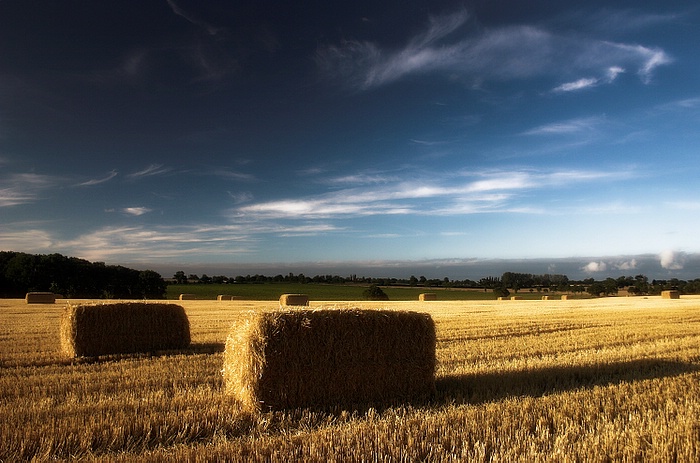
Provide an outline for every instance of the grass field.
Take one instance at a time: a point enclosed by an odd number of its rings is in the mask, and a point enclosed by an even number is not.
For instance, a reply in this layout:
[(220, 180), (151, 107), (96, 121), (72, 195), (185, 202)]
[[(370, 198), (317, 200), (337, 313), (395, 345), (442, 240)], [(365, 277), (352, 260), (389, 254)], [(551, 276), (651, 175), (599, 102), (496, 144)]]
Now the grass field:
[(700, 298), (673, 300), (650, 298), (610, 298), (579, 301), (461, 301), (364, 303), (312, 301), (312, 306), (384, 308), (430, 312), (437, 327), (437, 395), (432, 401), (375, 408), (315, 410), (303, 409), (255, 414), (243, 411), (222, 392), (223, 346), (230, 324), (248, 310), (276, 308), (276, 302), (181, 301), (190, 319), (193, 345), (185, 350), (138, 355), (69, 360), (59, 354), (59, 322), (62, 305), (27, 305), (21, 300), (0, 300), (0, 461), (48, 461), (78, 459), (92, 461), (427, 461), (700, 462)]
[[(310, 284), (288, 283), (263, 283), (261, 284), (202, 284), (168, 285), (166, 299), (178, 299), (179, 295), (183, 293), (194, 294), (198, 299), (207, 300), (216, 300), (218, 294), (225, 294), (239, 296), (246, 300), (267, 301), (277, 301), (281, 294), (308, 294), (311, 301), (354, 301), (362, 299), (362, 295), (367, 286), (353, 285)], [(496, 297), (492, 291), (485, 292), (482, 290), (453, 288), (455, 289), (414, 287), (381, 287), (391, 301), (417, 301), (419, 294), (428, 292), (437, 293), (439, 300), (495, 300)], [(544, 293), (521, 291), (517, 295), (527, 299), (540, 299)]]

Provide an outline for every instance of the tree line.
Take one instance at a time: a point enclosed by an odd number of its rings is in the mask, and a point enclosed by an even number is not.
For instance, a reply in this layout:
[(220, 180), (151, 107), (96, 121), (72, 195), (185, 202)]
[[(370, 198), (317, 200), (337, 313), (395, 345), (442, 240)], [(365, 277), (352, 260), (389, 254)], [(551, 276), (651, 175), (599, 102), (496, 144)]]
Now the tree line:
[(412, 275), (408, 278), (360, 277), (354, 274), (346, 277), (328, 274), (310, 277), (303, 274), (290, 273), (283, 275), (268, 276), (260, 274), (230, 277), (219, 275), (214, 276), (189, 274), (178, 270), (169, 282), (176, 284), (261, 284), (265, 283), (338, 284), (349, 284), (387, 286), (429, 287), (482, 289), (506, 296), (512, 291), (516, 293), (522, 290), (545, 292), (553, 291), (572, 293), (587, 293), (593, 296), (616, 295), (622, 288), (632, 295), (658, 295), (664, 290), (674, 289), (683, 294), (700, 294), (700, 278), (688, 281), (675, 278), (668, 280), (650, 280), (645, 275), (627, 276), (597, 280), (590, 278), (579, 280), (571, 280), (564, 274), (537, 274), (505, 272), (499, 277), (488, 276), (475, 281), (470, 279), (454, 280), (447, 277), (440, 279), (429, 279), (424, 276), (417, 277)]
[(24, 297), (27, 292), (36, 291), (48, 291), (70, 298), (143, 299), (161, 299), (165, 297), (167, 285), (159, 273), (151, 270), (140, 271), (117, 265), (107, 265), (102, 262), (93, 262), (73, 257), (67, 257), (60, 254), (38, 255), (8, 251), (0, 251), (0, 297), (9, 298)]

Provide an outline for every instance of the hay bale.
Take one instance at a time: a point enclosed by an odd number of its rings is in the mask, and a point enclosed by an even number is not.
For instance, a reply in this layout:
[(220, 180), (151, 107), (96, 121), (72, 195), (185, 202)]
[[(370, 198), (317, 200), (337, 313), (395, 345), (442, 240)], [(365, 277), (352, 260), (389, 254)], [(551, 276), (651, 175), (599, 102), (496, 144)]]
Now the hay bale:
[(542, 296), (542, 300), (549, 300), (550, 298), (550, 296)]
[(512, 295), (511, 300), (523, 300), (523, 297), (521, 296), (513, 296)]
[(680, 299), (680, 295), (679, 291), (675, 290), (666, 290), (661, 292), (662, 299)]
[(217, 295), (217, 301), (228, 301), (232, 300), (233, 296), (231, 295)]
[(56, 295), (51, 292), (27, 292), (25, 298), (26, 304), (54, 304), (56, 299)]
[(295, 306), (309, 306), (309, 299), (308, 295), (302, 294), (282, 294), (279, 300), (280, 307)]
[(185, 293), (179, 295), (179, 300), (195, 300), (196, 298), (197, 297), (193, 294)]
[(189, 321), (183, 307), (174, 304), (152, 303), (113, 303), (109, 304), (95, 304), (67, 305), (62, 315), (60, 330), (60, 339), (63, 352), (71, 357), (144, 352), (186, 348), (190, 343), (190, 332)]
[(426, 398), (435, 393), (436, 338), (434, 322), (429, 314), (383, 310), (335, 309), (312, 310), (304, 309), (254, 313), (234, 324), (227, 338), (223, 371), (226, 392), (239, 401), (244, 408), (253, 410), (386, 403)]
[(436, 301), (437, 299), (437, 294), (435, 293), (422, 293), (420, 294), (419, 295), (419, 301)]
[(499, 301), (502, 301), (508, 299), (502, 296), (500, 296), (496, 299)]

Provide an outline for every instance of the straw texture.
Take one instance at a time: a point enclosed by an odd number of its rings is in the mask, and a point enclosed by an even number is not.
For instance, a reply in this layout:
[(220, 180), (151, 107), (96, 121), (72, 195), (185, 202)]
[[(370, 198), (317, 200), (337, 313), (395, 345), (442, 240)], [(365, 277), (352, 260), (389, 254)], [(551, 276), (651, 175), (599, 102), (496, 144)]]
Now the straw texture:
[(112, 354), (132, 353), (185, 348), (190, 345), (190, 332), (189, 321), (183, 307), (175, 304), (135, 303), (115, 303), (111, 304), (97, 304), (67, 305), (62, 315), (60, 330), (61, 347), (64, 353), (70, 357), (93, 356)]
[(435, 390), (435, 347), (436, 339), (434, 322), (429, 314), (381, 310), (342, 309), (338, 310), (294, 310), (253, 313), (234, 325), (227, 339), (223, 372), (227, 392), (238, 400), (244, 408), (256, 410), (362, 404), (392, 403), (431, 396)]

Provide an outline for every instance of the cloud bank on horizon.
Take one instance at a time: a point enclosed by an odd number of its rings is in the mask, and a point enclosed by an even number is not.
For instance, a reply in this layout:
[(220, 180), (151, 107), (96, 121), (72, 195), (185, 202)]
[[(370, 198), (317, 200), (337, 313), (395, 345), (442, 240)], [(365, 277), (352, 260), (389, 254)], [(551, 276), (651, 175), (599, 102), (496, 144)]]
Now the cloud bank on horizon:
[(695, 231), (700, 227), (698, 132), (700, 117), (700, 59), (692, 46), (699, 41), (700, 9), (692, 2), (594, 2), (575, 7), (544, 2), (409, 2), (397, 5), (360, 2), (342, 7), (285, 5), (269, 8), (252, 3), (200, 5), (182, 0), (152, 0), (127, 7), (115, 1), (84, 5), (69, 13), (49, 4), (37, 12), (28, 3), (0, 2), (0, 250), (64, 254), (113, 263), (231, 265), (260, 263), (425, 262), (470, 259), (559, 259), (585, 255), (575, 267), (581, 274), (634, 273), (652, 255), (659, 274), (685, 274), (700, 251)]

